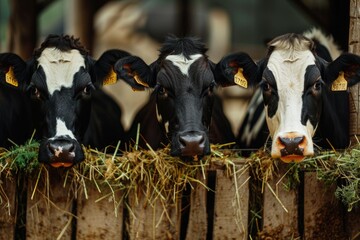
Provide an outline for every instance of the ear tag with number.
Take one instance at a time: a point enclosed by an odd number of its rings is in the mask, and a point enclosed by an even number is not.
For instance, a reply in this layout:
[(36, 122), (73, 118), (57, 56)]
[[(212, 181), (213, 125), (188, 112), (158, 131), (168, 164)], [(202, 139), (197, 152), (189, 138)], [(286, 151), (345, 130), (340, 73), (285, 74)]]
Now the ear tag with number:
[(109, 73), (105, 79), (104, 78), (103, 85), (110, 85), (116, 83), (117, 79), (117, 75), (113, 69), (111, 69)]
[(339, 72), (339, 75), (337, 79), (332, 83), (331, 88), (332, 91), (346, 91), (347, 89), (347, 82), (344, 76), (344, 72), (340, 71), (342, 72)]
[(149, 87), (149, 85), (147, 83), (143, 82), (141, 78), (140, 78), (138, 74), (135, 73), (134, 76), (134, 80), (139, 84), (145, 87)]
[(10, 67), (8, 72), (6, 73), (5, 78), (6, 83), (7, 83), (13, 86), (18, 87), (19, 84), (16, 78), (15, 77), (13, 69), (13, 67)]
[(238, 68), (238, 72), (235, 74), (234, 79), (235, 84), (236, 84), (244, 88), (248, 88), (248, 82), (244, 76), (243, 73), (243, 68)]

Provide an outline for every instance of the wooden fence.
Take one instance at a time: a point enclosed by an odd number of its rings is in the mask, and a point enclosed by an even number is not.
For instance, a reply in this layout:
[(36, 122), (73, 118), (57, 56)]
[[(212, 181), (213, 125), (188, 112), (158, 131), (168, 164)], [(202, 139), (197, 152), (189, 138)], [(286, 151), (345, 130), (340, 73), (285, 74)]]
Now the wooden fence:
[[(178, 201), (174, 202), (159, 198), (151, 203), (140, 186), (126, 196), (122, 190), (114, 191), (105, 184), (96, 184), (90, 180), (73, 181), (64, 169), (50, 169), (42, 172), (49, 177), (43, 178), (38, 174), (34, 174), (29, 177), (19, 176), (11, 178), (4, 173), (1, 177), (0, 239), (160, 239), (309, 239), (313, 240), (320, 239), (360, 239), (360, 209), (354, 209), (350, 212), (336, 199), (334, 193), (335, 185), (329, 186), (318, 180), (315, 172), (300, 172), (301, 185), (289, 190), (285, 190), (287, 166), (281, 164), (275, 177), (267, 182), (254, 181), (250, 167), (240, 160), (234, 160), (234, 164), (229, 167), (221, 163), (213, 163), (204, 172), (198, 171), (197, 180), (187, 187), (179, 196)], [(22, 188), (16, 186), (28, 186)]]

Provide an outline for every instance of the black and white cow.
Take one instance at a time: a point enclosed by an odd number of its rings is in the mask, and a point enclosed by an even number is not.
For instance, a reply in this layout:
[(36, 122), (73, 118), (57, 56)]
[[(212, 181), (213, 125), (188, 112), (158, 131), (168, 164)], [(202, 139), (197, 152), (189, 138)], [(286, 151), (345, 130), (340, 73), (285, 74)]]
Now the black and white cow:
[[(265, 118), (264, 106), (261, 88), (258, 87), (255, 91), (250, 101), (243, 121), (238, 131), (237, 138), (237, 146), (241, 149), (256, 150), (266, 145), (271, 142), (268, 129)], [(314, 28), (309, 31), (303, 33), (304, 36), (310, 39), (314, 42), (314, 49), (317, 55), (328, 62), (330, 62), (340, 56), (341, 52), (331, 36), (326, 36), (321, 30)], [(327, 136), (320, 136), (322, 130), (316, 132), (313, 138), (314, 143), (319, 147), (329, 148), (331, 147), (327, 139), (331, 139), (332, 144), (337, 148), (344, 148), (347, 144), (347, 135), (341, 134), (332, 136), (328, 132)], [(348, 106), (343, 106), (338, 111), (339, 122), (342, 122), (343, 130), (348, 129)], [(343, 92), (332, 92), (332, 96), (339, 98), (340, 102), (344, 102), (340, 100), (348, 97), (348, 93), (345, 91)], [(326, 123), (322, 123), (319, 127), (324, 126), (323, 128), (326, 129)], [(337, 135), (342, 137), (340, 138), (334, 137)], [(337, 105), (337, 102), (333, 103)]]
[[(68, 36), (49, 35), (39, 49), (35, 50), (32, 58), (26, 62), (17, 55), (12, 53), (6, 53), (0, 54), (0, 80), (2, 84), (21, 92), (25, 95), (32, 106), (32, 120), (36, 128), (37, 136), (41, 141), (38, 158), (39, 162), (48, 163), (55, 167), (68, 167), (83, 160), (84, 156), (81, 144), (100, 148), (110, 144), (115, 144), (124, 136), (124, 131), (120, 122), (121, 112), (114, 101), (99, 89), (100, 85), (116, 82), (118, 78), (113, 70), (114, 63), (121, 58), (130, 55), (122, 50), (110, 50), (105, 52), (97, 61), (91, 58), (86, 50), (80, 43), (78, 39)], [(21, 121), (23, 125), (27, 124), (26, 118)]]
[[(239, 69), (244, 71), (243, 78), (252, 85), (259, 84), (262, 94), (265, 111), (265, 116), (269, 133), (272, 139), (271, 154), (272, 158), (279, 158), (285, 162), (300, 161), (306, 156), (314, 155), (313, 138), (316, 131), (315, 139), (322, 147), (329, 143), (336, 148), (345, 148), (349, 143), (348, 129), (349, 112), (347, 88), (357, 83), (360, 79), (360, 57), (349, 53), (344, 53), (333, 61), (329, 60), (330, 55), (322, 54), (324, 58), (320, 57), (316, 52), (314, 41), (300, 34), (291, 33), (277, 37), (270, 42), (267, 56), (256, 64), (247, 54), (237, 53), (226, 56), (221, 62), (222, 75), (232, 82)], [(262, 109), (257, 107), (262, 102), (257, 95), (252, 104), (251, 116), (261, 115)], [(264, 143), (266, 135), (262, 132), (265, 128), (261, 123), (257, 125), (257, 134)], [(255, 126), (257, 120), (253, 119), (252, 126)], [(250, 142), (257, 137), (249, 140)]]
[[(34, 129), (33, 122), (31, 118), (32, 111), (27, 97), (21, 93), (7, 86), (1, 86), (0, 89), (0, 147), (7, 148), (14, 146), (14, 144), (23, 144), (31, 135)], [(5, 67), (0, 65), (0, 71)], [(26, 121), (24, 125), (24, 120)]]
[[(171, 143), (171, 155), (186, 158), (190, 158), (194, 156), (202, 156), (210, 153), (209, 129), (212, 118), (212, 111), (214, 103), (214, 92), (216, 85), (222, 85), (222, 82), (217, 82), (214, 76), (215, 65), (207, 58), (205, 45), (198, 40), (193, 38), (184, 38), (168, 37), (160, 50), (160, 54), (157, 60), (149, 66), (140, 58), (132, 56), (121, 59), (114, 65), (118, 75), (135, 89), (142, 90), (146, 88), (155, 88), (150, 101), (139, 113), (135, 118), (133, 126), (130, 131), (134, 140), (135, 138), (134, 132), (139, 122), (141, 128), (140, 132), (143, 137), (145, 142), (149, 143), (153, 148), (159, 148), (164, 144)], [(234, 140), (229, 123), (223, 114), (224, 119), (221, 123), (223, 128), (221, 128), (224, 138), (217, 139), (217, 141), (228, 141), (224, 139), (230, 137), (229, 141)], [(217, 108), (221, 113), (221, 107)], [(225, 132), (230, 135), (223, 134)]]

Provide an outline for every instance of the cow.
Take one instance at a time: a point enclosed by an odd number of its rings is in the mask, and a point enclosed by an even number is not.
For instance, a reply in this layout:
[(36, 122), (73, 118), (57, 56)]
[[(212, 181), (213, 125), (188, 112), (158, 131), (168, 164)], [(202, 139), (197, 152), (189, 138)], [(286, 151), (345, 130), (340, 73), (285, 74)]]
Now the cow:
[[(315, 50), (315, 44), (319, 45), (321, 39), (313, 40), (301, 34), (290, 33), (277, 37), (269, 42), (267, 56), (263, 59), (255, 63), (248, 54), (242, 52), (228, 55), (221, 60), (221, 75), (229, 81), (233, 82), (239, 79), (253, 86), (258, 85), (262, 94), (257, 94), (251, 104), (246, 121), (251, 123), (242, 129), (244, 134), (249, 133), (249, 127), (256, 127), (255, 137), (242, 135), (249, 138), (250, 143), (254, 138), (258, 145), (266, 141), (265, 126), (253, 116), (261, 116), (263, 109), (270, 137), (272, 138), (271, 149), (271, 157), (280, 159), (285, 162), (301, 162), (305, 157), (314, 155), (313, 138), (321, 146), (327, 147), (344, 148), (349, 144), (348, 130), (349, 126), (349, 112), (347, 88), (359, 82), (360, 56), (348, 53), (343, 53), (333, 61), (330, 58), (330, 54), (319, 53), (326, 48), (320, 46)], [(262, 96), (263, 100), (258, 96)]]
[[(253, 151), (268, 145), (271, 141), (269, 139), (269, 131), (266, 123), (264, 107), (261, 88), (257, 88), (254, 93), (248, 105), (244, 119), (238, 131), (237, 138), (237, 147), (244, 150), (244, 149)], [(310, 39), (314, 42), (314, 49), (317, 55), (328, 62), (330, 62), (340, 56), (341, 52), (338, 45), (336, 44), (331, 36), (326, 36), (321, 30), (314, 28), (303, 33), (304, 36)], [(331, 148), (331, 147), (328, 141), (329, 136), (322, 137), (320, 135), (322, 131), (316, 131), (313, 140), (317, 147)], [(343, 105), (342, 112), (338, 114), (340, 118), (347, 117), (339, 120), (341, 121), (345, 131), (348, 127), (348, 121), (347, 119), (348, 107)], [(331, 141), (337, 148), (343, 148), (348, 141), (344, 139), (337, 141), (334, 137), (330, 137)], [(332, 92), (334, 96), (338, 96), (339, 100), (344, 97), (347, 98), (347, 92)], [(324, 127), (326, 123), (319, 125)], [(246, 154), (246, 151), (242, 152)]]
[[(0, 147), (8, 149), (14, 146), (14, 144), (20, 145), (24, 143), (31, 135), (34, 128), (33, 123), (30, 116), (32, 115), (31, 107), (26, 96), (10, 87), (6, 86), (1, 86), (0, 89)], [(4, 67), (0, 65), (0, 71)], [(24, 119), (26, 119), (26, 123), (24, 123)]]
[[(215, 96), (215, 87), (223, 82), (217, 82), (214, 76), (216, 65), (207, 58), (205, 44), (198, 39), (190, 37), (178, 38), (174, 36), (168, 36), (162, 46), (158, 59), (148, 66), (140, 57), (131, 56), (120, 59), (115, 65), (115, 72), (135, 90), (154, 89), (147, 105), (139, 111), (130, 130), (131, 139), (135, 139), (134, 133), (139, 122), (141, 128), (140, 133), (144, 139), (143, 146), (146, 142), (153, 148), (159, 148), (171, 142), (170, 152), (171, 156), (179, 156), (183, 159), (191, 159), (196, 156), (200, 157), (210, 154), (209, 128), (211, 123), (213, 105), (217, 105), (217, 112), (222, 110)], [(221, 131), (226, 133), (221, 137), (212, 135), (218, 141), (234, 140), (229, 122), (225, 120), (221, 122), (222, 126)]]
[(115, 83), (118, 79), (113, 69), (115, 62), (123, 57), (128, 56), (127, 52), (120, 50), (109, 50), (103, 53), (98, 60), (94, 60), (80, 43), (79, 39), (66, 35), (49, 35), (29, 60), (25, 61), (15, 53), (0, 53), (0, 83), (13, 90), (24, 95), (31, 106), (31, 115), (22, 119), (19, 126), (26, 125), (25, 119), (32, 121), (36, 130), (36, 137), (40, 142), (38, 158), (39, 162), (49, 164), (54, 167), (69, 167), (84, 160), (84, 153), (81, 145), (90, 146), (96, 148), (102, 148), (111, 144), (115, 144), (124, 137), (124, 130), (120, 122), (121, 112), (116, 103), (100, 89), (101, 85)]

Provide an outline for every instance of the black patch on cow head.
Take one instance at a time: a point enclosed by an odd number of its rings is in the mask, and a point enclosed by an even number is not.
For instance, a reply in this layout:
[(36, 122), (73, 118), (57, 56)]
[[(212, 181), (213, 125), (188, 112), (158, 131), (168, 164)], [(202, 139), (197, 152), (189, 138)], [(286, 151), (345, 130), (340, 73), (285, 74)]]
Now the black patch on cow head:
[(262, 75), (262, 79), (259, 85), (262, 90), (264, 105), (267, 106), (267, 115), (271, 118), (274, 116), (277, 110), (279, 101), (279, 97), (277, 91), (277, 87), (276, 83), (275, 78), (271, 70), (267, 68), (265, 68)]
[(36, 49), (33, 56), (35, 59), (39, 58), (44, 49), (54, 47), (60, 50), (61, 51), (65, 52), (69, 51), (73, 49), (77, 49), (83, 56), (88, 56), (88, 50), (83, 46), (78, 38), (74, 38), (73, 36), (64, 35), (60, 35), (50, 34), (44, 41), (41, 45), (40, 48)]
[(321, 73), (318, 67), (314, 64), (307, 67), (304, 78), (305, 79), (304, 84), (304, 90), (302, 98), (303, 102), (301, 117), (301, 123), (305, 126), (308, 119), (315, 129), (319, 121), (322, 110), (322, 102), (324, 82), (323, 82), (321, 77)]
[(189, 59), (191, 55), (196, 54), (201, 54), (205, 56), (205, 54), (207, 50), (204, 43), (203, 43), (197, 38), (188, 37), (182, 38), (178, 38), (174, 36), (168, 36), (165, 40), (160, 50), (160, 53), (158, 61), (162, 62), (168, 55), (177, 55), (182, 54), (186, 57), (185, 58)]

